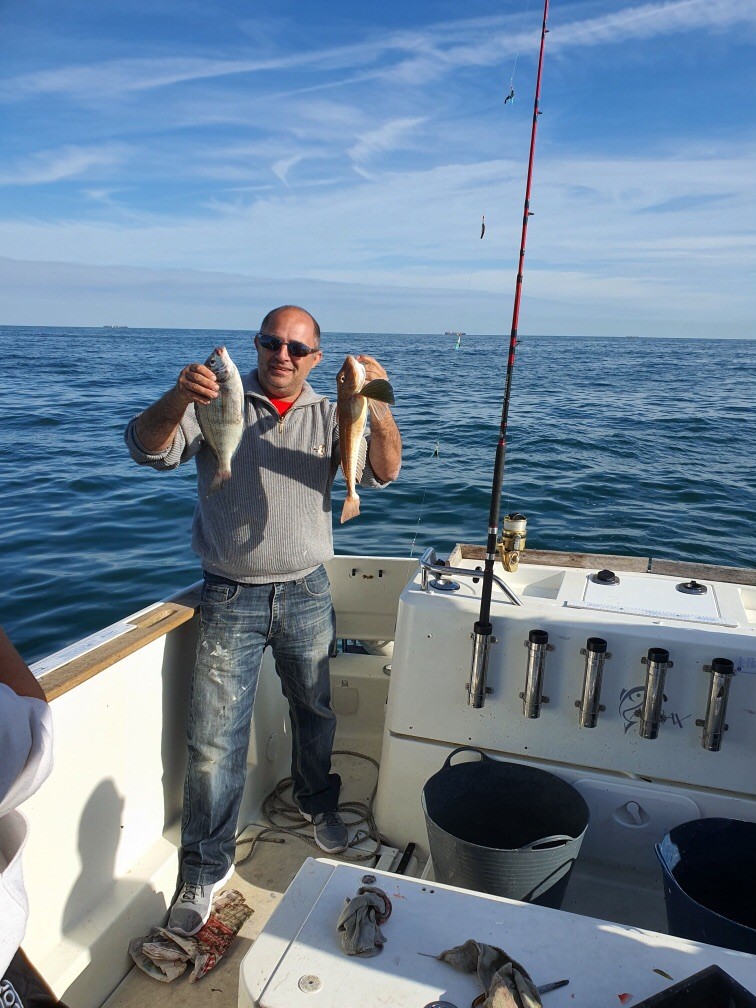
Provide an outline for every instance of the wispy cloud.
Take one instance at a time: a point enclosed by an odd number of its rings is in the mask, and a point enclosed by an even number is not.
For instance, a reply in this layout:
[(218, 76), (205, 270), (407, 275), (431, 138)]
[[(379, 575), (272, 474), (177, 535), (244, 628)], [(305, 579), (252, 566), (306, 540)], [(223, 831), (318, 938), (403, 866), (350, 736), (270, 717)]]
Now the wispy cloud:
[[(375, 66), (367, 75), (415, 83), (426, 82), (441, 74), (469, 66), (489, 65), (524, 48), (533, 49), (537, 43), (532, 32), (522, 33), (522, 19), (510, 15), (430, 23), (423, 30), (375, 33), (364, 41), (267, 57), (229, 59), (194, 56), (167, 56), (163, 52), (150, 57), (104, 60), (87, 64), (75, 64), (8, 77), (0, 85), (0, 99), (15, 102), (36, 93), (88, 98), (157, 89), (190, 82), (307, 68), (327, 73)], [(737, 26), (756, 27), (756, 6), (739, 0), (671, 0), (667, 2), (642, 4), (600, 15), (563, 19), (549, 44), (552, 49), (626, 42), (703, 29), (725, 30)]]
[[(417, 292), (446, 289), (468, 304), (472, 292), (491, 304), (516, 264), (532, 107), (518, 78), (516, 104), (502, 105), (516, 63), (530, 88), (539, 38), (537, 9), (441, 20), (433, 0), (417, 0), (409, 29), (391, 5), (371, 10), (370, 19), (327, 0), (314, 12), (304, 5), (292, 16), (255, 15), (243, 0), (218, 0), (225, 17), (211, 17), (204, 4), (162, 0), (154, 18), (145, 0), (133, 25), (128, 0), (113, 0), (118, 16), (103, 17), (100, 5), (76, 5), (82, 24), (53, 16), (49, 45), (30, 45), (0, 69), (0, 128), (11, 143), (0, 169), (0, 255), (75, 263), (81, 259), (133, 268), (221, 271), (283, 284), (293, 275), (313, 283), (402, 291), (426, 311), (430, 300)], [(606, 318), (624, 319), (638, 302), (668, 319), (670, 307), (700, 304), (705, 290), (725, 291), (743, 319), (750, 294), (756, 201), (753, 167), (756, 122), (751, 104), (756, 5), (736, 0), (668, 0), (661, 2), (575, 0), (552, 8), (545, 85), (526, 264), (530, 297), (590, 313), (599, 302)], [(486, 240), (479, 240), (481, 214), (486, 213)]]
[[(273, 276), (299, 275), (357, 282), (387, 280), (423, 285), (455, 275), (461, 287), (494, 275), (490, 264), (513, 256), (518, 234), (517, 206), (522, 204), (520, 165), (514, 160), (467, 165), (449, 165), (422, 171), (394, 171), (342, 190), (335, 208), (332, 193), (300, 188), (287, 193), (258, 191), (252, 201), (239, 198), (224, 204), (216, 201), (213, 214), (144, 215), (138, 226), (67, 221), (59, 225), (7, 220), (0, 242), (0, 254), (34, 258), (54, 248), (56, 257), (75, 261), (87, 247), (98, 261), (113, 261), (114, 252), (123, 263), (263, 272)], [(530, 236), (529, 263), (565, 270), (590, 264), (597, 277), (610, 270), (641, 275), (658, 270), (659, 256), (685, 254), (691, 285), (699, 284), (710, 266), (710, 255), (740, 257), (754, 231), (739, 210), (752, 198), (753, 183), (748, 168), (735, 157), (685, 158), (683, 151), (675, 162), (653, 157), (585, 160), (544, 156), (539, 166), (539, 184)], [(686, 213), (648, 214), (650, 202), (681, 190), (681, 184), (692, 202)], [(479, 240), (481, 185), (488, 194), (486, 239)], [(729, 194), (723, 202), (706, 199), (721, 191), (721, 177), (729, 178)], [(251, 234), (267, 236), (263, 245), (249, 240)]]
[(287, 178), (289, 171), (296, 165), (303, 161), (305, 156), (301, 154), (296, 155), (277, 161), (271, 167), (272, 172), (285, 184), (288, 185)]
[(668, 2), (643, 4), (561, 25), (553, 40), (554, 47), (584, 47), (610, 43), (618, 44), (704, 29), (726, 30), (736, 26), (756, 27), (756, 6), (739, 0), (668, 0)]
[(0, 186), (30, 186), (50, 183), (93, 174), (93, 170), (110, 167), (121, 162), (126, 154), (126, 148), (121, 145), (113, 145), (101, 148), (82, 148), (74, 146), (52, 151), (42, 151), (12, 165), (9, 170), (0, 173)]
[(255, 62), (188, 58), (155, 58), (107, 60), (84, 65), (63, 66), (53, 70), (25, 73), (6, 80), (0, 85), (0, 100), (15, 101), (31, 96), (47, 94), (59, 96), (94, 98), (123, 93), (149, 90), (192, 81), (224, 77), (264, 68)]
[(370, 160), (375, 156), (413, 145), (413, 134), (415, 130), (424, 120), (420, 118), (405, 118), (387, 122), (376, 128), (368, 131), (359, 136), (356, 144), (348, 150), (348, 154), (354, 162), (361, 165)]
[(0, 85), (0, 99), (8, 102), (37, 94), (67, 94), (72, 97), (89, 97), (152, 90), (190, 82), (305, 68), (331, 71), (360, 66), (372, 61), (389, 49), (402, 48), (401, 39), (308, 51), (273, 58), (219, 59), (196, 57), (167, 57), (162, 54), (147, 58), (127, 58), (64, 66), (57, 69), (26, 73), (7, 78)]

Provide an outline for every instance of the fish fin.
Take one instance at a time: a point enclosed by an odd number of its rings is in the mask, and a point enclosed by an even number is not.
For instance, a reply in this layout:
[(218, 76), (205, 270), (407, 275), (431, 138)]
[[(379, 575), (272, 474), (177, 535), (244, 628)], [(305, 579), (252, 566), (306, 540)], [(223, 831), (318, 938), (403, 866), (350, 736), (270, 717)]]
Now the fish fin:
[(345, 498), (340, 521), (344, 523), (360, 514), (360, 503), (359, 496), (356, 494), (350, 494)]
[(369, 398), (368, 403), (371, 416), (373, 416), (379, 421), (385, 417), (389, 411), (387, 405)]
[(216, 473), (212, 481), (208, 490), (208, 496), (212, 493), (217, 492), (231, 477), (231, 473), (230, 469), (223, 469), (219, 468)]
[(380, 401), (391, 405), (395, 404), (394, 392), (390, 383), (384, 379), (376, 379), (369, 382), (360, 390), (360, 394), (368, 399)]

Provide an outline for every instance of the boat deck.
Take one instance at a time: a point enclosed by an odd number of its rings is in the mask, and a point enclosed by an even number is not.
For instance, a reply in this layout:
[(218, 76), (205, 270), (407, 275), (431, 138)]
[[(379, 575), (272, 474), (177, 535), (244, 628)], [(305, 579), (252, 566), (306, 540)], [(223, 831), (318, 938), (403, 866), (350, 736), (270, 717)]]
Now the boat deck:
[(146, 1005), (158, 1005), (168, 1008), (189, 1008), (210, 1003), (217, 1008), (236, 1008), (238, 998), (239, 972), (242, 959), (269, 919), (290, 882), (307, 857), (313, 856), (313, 848), (304, 841), (288, 837), (283, 845), (259, 844), (252, 858), (236, 872), (225, 888), (237, 889), (253, 911), (226, 955), (212, 971), (196, 983), (189, 983), (190, 970), (171, 983), (161, 984), (135, 967), (106, 1002), (104, 1008), (142, 1008)]
[[(302, 839), (286, 835), (284, 844), (261, 843), (256, 846), (251, 858), (241, 865), (225, 888), (237, 889), (253, 911), (226, 955), (212, 971), (195, 984), (189, 982), (190, 970), (171, 983), (161, 984), (135, 967), (104, 1004), (102, 1008), (142, 1008), (147, 1004), (168, 1008), (192, 1008), (210, 1003), (216, 1008), (237, 1008), (240, 963), (280, 902), (286, 889), (307, 858), (320, 855), (318, 847)], [(619, 865), (614, 867), (583, 860), (575, 866), (562, 910), (666, 933), (666, 920), (660, 873), (638, 873)], [(346, 757), (334, 757), (334, 765), (343, 778), (342, 801), (367, 801), (375, 784), (375, 768), (367, 762)], [(421, 863), (416, 869), (418, 874), (432, 879), (432, 867)], [(242, 861), (249, 848), (242, 845), (237, 858)], [(255, 835), (251, 826), (243, 836)]]
[[(249, 859), (239, 866), (223, 890), (237, 889), (253, 911), (237, 936), (227, 954), (213, 970), (195, 983), (188, 982), (191, 969), (171, 983), (162, 984), (135, 967), (104, 1004), (103, 1008), (143, 1008), (147, 1004), (168, 1008), (192, 1008), (210, 1003), (216, 1008), (236, 1008), (238, 996), (239, 968), (244, 955), (260, 933), (281, 899), (288, 886), (307, 858), (323, 854), (313, 841), (286, 835), (283, 843), (258, 843)], [(343, 756), (334, 756), (333, 767), (342, 777), (341, 802), (367, 802), (376, 784), (376, 769), (370, 762)], [(241, 842), (236, 858), (242, 862), (250, 848)], [(243, 833), (244, 838), (256, 835), (255, 827), (251, 824)], [(351, 740), (337, 740), (337, 748), (351, 748)], [(208, 1002), (208, 988), (212, 994), (212, 1001)], [(163, 925), (163, 919), (155, 922), (156, 926)], [(376, 758), (372, 750), (365, 753)]]

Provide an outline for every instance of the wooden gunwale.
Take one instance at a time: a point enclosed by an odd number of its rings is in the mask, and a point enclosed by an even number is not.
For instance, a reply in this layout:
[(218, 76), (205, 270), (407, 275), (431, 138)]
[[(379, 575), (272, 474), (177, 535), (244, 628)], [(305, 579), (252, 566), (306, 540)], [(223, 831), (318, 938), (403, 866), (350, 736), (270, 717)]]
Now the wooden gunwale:
[(128, 619), (137, 628), (128, 633), (99, 645), (90, 651), (73, 659), (41, 676), (39, 681), (49, 702), (58, 698), (129, 655), (137, 651), (192, 619), (196, 614), (199, 604), (199, 591), (191, 589), (138, 616)]
[[(700, 579), (756, 587), (756, 569), (724, 566), (641, 557), (541, 550), (526, 550), (521, 553), (520, 560), (521, 565), (558, 566), (589, 569), (606, 567), (627, 572), (635, 572)], [(448, 558), (449, 566), (456, 566), (463, 560), (485, 560), (485, 546), (457, 544)]]

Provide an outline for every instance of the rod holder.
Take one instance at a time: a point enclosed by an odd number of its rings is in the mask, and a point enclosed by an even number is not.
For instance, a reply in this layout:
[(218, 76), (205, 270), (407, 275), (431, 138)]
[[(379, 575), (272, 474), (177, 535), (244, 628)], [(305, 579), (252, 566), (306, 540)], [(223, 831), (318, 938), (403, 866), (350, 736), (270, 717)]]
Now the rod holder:
[(600, 702), (602, 679), (604, 664), (606, 660), (611, 658), (611, 653), (607, 651), (607, 641), (598, 637), (592, 637), (587, 640), (585, 648), (581, 649), (581, 654), (585, 656), (585, 667), (583, 685), (582, 699), (574, 702), (580, 711), (579, 720), (579, 728), (596, 728), (599, 713), (607, 709)]
[(720, 750), (724, 731), (728, 730), (728, 726), (725, 722), (729, 691), (734, 673), (734, 664), (731, 660), (724, 658), (714, 658), (711, 664), (703, 667), (704, 671), (711, 674), (706, 714), (704, 719), (696, 719), (696, 726), (703, 727), (702, 740), (702, 747), (708, 751), (715, 752)]
[[(425, 550), (420, 559), (419, 564), (421, 571), (421, 587), (424, 592), (430, 593), (435, 584), (431, 579), (432, 574), (436, 575), (437, 579), (444, 579), (451, 576), (472, 579), (473, 583), (477, 583), (483, 575), (480, 569), (470, 570), (466, 568), (451, 567), (442, 560), (437, 559), (434, 548), (430, 547)], [(512, 605), (522, 606), (523, 602), (511, 588), (498, 576), (492, 574), (492, 579), (502, 590)]]
[(543, 685), (545, 658), (547, 651), (553, 651), (555, 646), (548, 644), (548, 633), (542, 630), (534, 629), (529, 632), (529, 636), (524, 645), (528, 651), (525, 688), (519, 695), (523, 702), (523, 715), (532, 719), (540, 717), (541, 705), (549, 702), (549, 698), (543, 695)]
[(644, 699), (641, 707), (638, 712), (640, 718), (639, 733), (640, 737), (647, 739), (654, 739), (658, 737), (660, 723), (663, 719), (662, 710), (664, 681), (667, 669), (673, 667), (673, 662), (669, 661), (669, 652), (665, 649), (657, 647), (648, 649), (648, 655), (640, 661), (647, 666)]
[(468, 693), (468, 706), (479, 709), (484, 706), (486, 695), (494, 692), (486, 684), (489, 650), (490, 644), (497, 643), (497, 639), (491, 635), (492, 624), (481, 625), (477, 620), (470, 636), (473, 642), (470, 678), (466, 688)]

